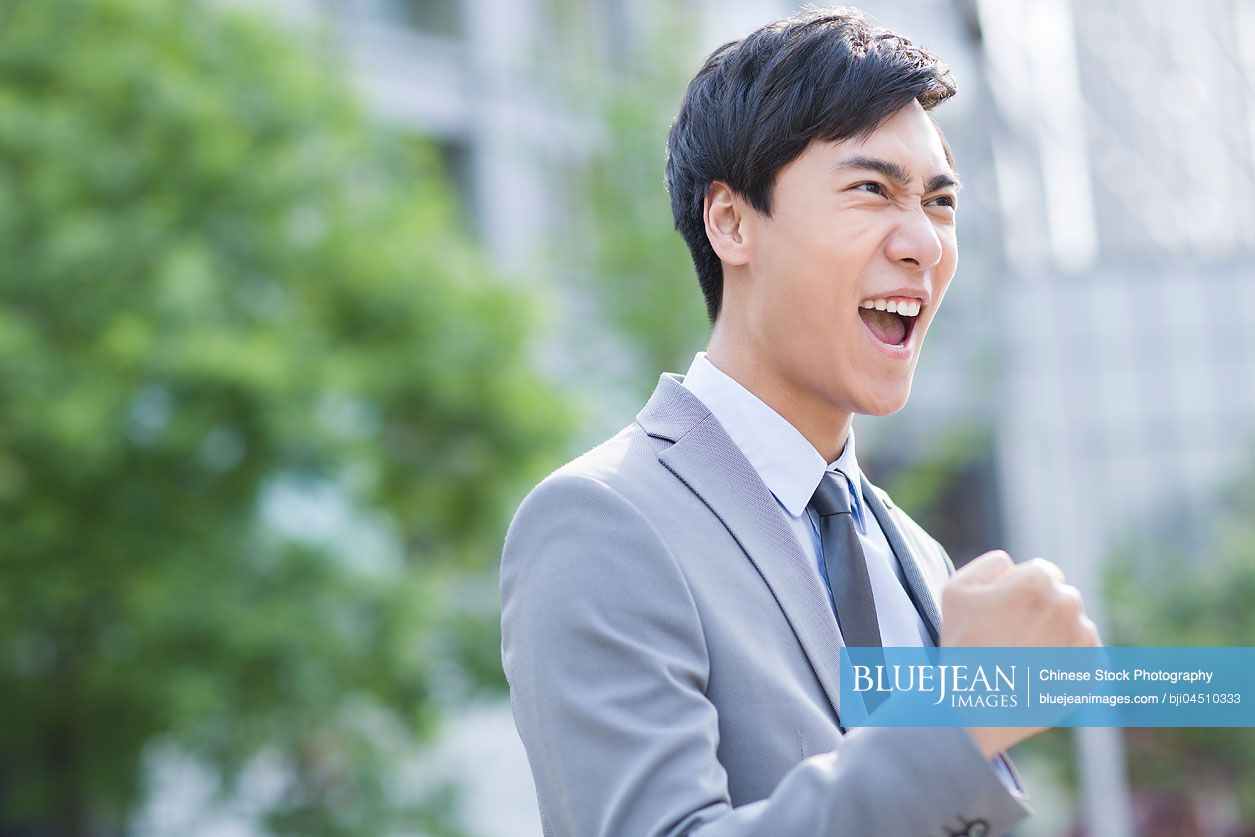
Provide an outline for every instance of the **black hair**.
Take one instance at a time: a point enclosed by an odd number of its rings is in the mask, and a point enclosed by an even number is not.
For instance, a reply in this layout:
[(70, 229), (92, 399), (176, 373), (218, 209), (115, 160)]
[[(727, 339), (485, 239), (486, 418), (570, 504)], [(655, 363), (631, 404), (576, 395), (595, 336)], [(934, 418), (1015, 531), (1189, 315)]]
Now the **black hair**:
[[(703, 215), (705, 197), (712, 181), (721, 180), (768, 218), (776, 172), (800, 155), (814, 139), (832, 142), (869, 135), (901, 108), (916, 100), (927, 111), (958, 91), (947, 65), (903, 36), (873, 25), (862, 12), (849, 7), (817, 8), (809, 5), (790, 17), (764, 26), (744, 38), (723, 44), (711, 53), (689, 85), (668, 133), (665, 178), (676, 226), (690, 250), (712, 325), (720, 310), (723, 286), (722, 264), (706, 236)], [(946, 157), (954, 163), (943, 135)]]

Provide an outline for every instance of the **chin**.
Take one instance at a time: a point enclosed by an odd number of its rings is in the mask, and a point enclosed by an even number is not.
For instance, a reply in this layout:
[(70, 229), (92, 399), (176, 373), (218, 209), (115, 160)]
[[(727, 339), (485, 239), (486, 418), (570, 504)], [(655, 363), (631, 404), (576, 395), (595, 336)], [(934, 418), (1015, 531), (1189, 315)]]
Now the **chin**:
[(885, 416), (895, 413), (903, 408), (909, 399), (910, 387), (909, 381), (905, 386), (868, 394), (861, 402), (857, 413), (875, 416)]

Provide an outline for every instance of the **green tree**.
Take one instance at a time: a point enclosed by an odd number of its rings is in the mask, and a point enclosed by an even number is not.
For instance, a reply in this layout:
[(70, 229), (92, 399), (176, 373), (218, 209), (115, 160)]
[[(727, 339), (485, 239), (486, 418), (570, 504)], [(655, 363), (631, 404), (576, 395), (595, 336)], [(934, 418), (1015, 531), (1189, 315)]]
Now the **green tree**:
[[(659, 8), (656, 16), (645, 16), (637, 30), (617, 33), (631, 53), (616, 61), (594, 51), (579, 53), (583, 14), (576, 3), (556, 0), (553, 17), (572, 29), (558, 35), (575, 50), (581, 75), (553, 80), (566, 88), (567, 102), (588, 103), (587, 114), (595, 141), (589, 154), (569, 164), (562, 181), (571, 185), (567, 199), (577, 208), (568, 248), (552, 259), (569, 274), (568, 291), (585, 301), (587, 316), (573, 318), (567, 337), (582, 350), (571, 354), (586, 363), (585, 379), (602, 382), (608, 398), (617, 398), (626, 410), (650, 395), (662, 371), (685, 371), (695, 352), (706, 344), (710, 332), (704, 302), (687, 247), (674, 225), (664, 178), (667, 130), (698, 56), (690, 10)], [(612, 343), (603, 356), (588, 350), (609, 336)], [(611, 421), (615, 430), (623, 424), (618, 411)]]
[[(1253, 471), (1229, 486), (1211, 507), (1213, 514), (1200, 540), (1180, 536), (1169, 524), (1118, 551), (1105, 575), (1112, 646), (1246, 646), (1255, 640), (1255, 540), (1255, 475)], [(1245, 835), (1255, 826), (1255, 727), (1239, 728), (1177, 728), (1131, 729), (1125, 731), (1130, 777), (1135, 788), (1155, 800), (1164, 817), (1188, 819), (1192, 812), (1214, 809), (1217, 797), (1233, 802)]]
[[(1250, 514), (1255, 505), (1255, 473), (1250, 473), (1220, 491), (1211, 505), (1201, 538), (1187, 534), (1176, 513), (1125, 537), (1102, 570), (1106, 623), (1104, 641), (1112, 647), (1245, 646), (1255, 637), (1255, 523)], [(1195, 833), (1203, 821), (1214, 822), (1229, 811), (1237, 818), (1230, 833), (1248, 835), (1255, 824), (1255, 728), (1163, 728), (1126, 728), (1122, 733), (1131, 788), (1149, 835)], [(1047, 767), (1075, 798), (1080, 782), (1072, 731), (1062, 728), (1039, 735), (1017, 747)]]
[(493, 275), (458, 226), (456, 209), (429, 149), (371, 128), (337, 80), (342, 74), (297, 32), (277, 29), (213, 2), (86, 0), (0, 4), (0, 548), (0, 831), (75, 835), (119, 832), (144, 794), (142, 759), (155, 745), (174, 746), (215, 770), (228, 794), (246, 764), (262, 755), (278, 766), (285, 783), (266, 819), (276, 833), (367, 834), (407, 827), (442, 833), (456, 830), (446, 803), (395, 783), (396, 767), (436, 727), (439, 660), (450, 578), (494, 567), (509, 504), (550, 465), (569, 424), (565, 402), (533, 373), (528, 358), (535, 311)]

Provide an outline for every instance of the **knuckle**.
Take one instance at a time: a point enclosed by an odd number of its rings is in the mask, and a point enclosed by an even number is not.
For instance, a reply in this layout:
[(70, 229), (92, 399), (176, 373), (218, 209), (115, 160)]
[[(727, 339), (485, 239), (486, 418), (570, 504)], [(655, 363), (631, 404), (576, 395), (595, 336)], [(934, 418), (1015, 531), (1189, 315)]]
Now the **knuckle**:
[(1005, 550), (999, 549), (994, 549), (981, 554), (978, 558), (982, 563), (1006, 568), (1015, 565), (1010, 556)]
[(1081, 622), (1081, 637), (1083, 644), (1090, 646), (1099, 646), (1101, 642), (1096, 624), (1092, 620), (1087, 617), (1082, 617)]
[(1055, 587), (1053, 578), (1038, 567), (1028, 567), (1025, 578), (1024, 587), (1030, 602), (1037, 605), (1046, 605), (1053, 596)]
[(1041, 557), (1034, 557), (1031, 562), (1044, 572), (1061, 583), (1065, 581), (1066, 577), (1061, 568), (1053, 562)]
[(1084, 612), (1084, 601), (1081, 592), (1074, 586), (1065, 584), (1058, 589), (1057, 597), (1060, 609), (1068, 616), (1074, 618), (1082, 616)]

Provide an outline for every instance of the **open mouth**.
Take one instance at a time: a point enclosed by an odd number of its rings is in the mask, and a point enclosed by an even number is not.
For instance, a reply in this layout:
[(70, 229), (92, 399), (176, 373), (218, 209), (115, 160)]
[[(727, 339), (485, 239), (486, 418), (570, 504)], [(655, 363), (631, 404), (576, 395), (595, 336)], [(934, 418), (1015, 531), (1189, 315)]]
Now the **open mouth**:
[(863, 301), (860, 305), (859, 314), (868, 329), (876, 339), (887, 345), (902, 349), (909, 341), (922, 306), (920, 300), (900, 298), (883, 298)]

